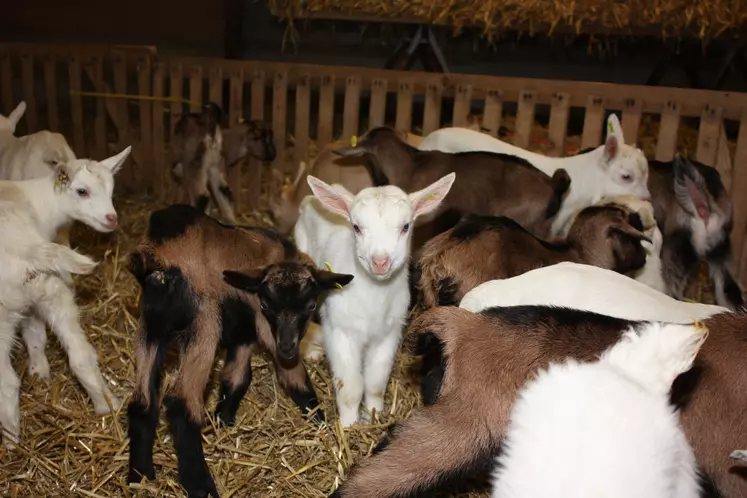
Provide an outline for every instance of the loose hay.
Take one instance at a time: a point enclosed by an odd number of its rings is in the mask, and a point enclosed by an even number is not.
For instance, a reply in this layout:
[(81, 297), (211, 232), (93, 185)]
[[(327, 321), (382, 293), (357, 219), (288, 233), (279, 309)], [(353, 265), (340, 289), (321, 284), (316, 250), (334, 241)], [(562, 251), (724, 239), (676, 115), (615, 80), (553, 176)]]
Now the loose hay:
[[(160, 418), (154, 452), (157, 481), (127, 487), (128, 451), (126, 408), (132, 389), (135, 365), (131, 346), (138, 319), (139, 286), (125, 268), (128, 255), (146, 229), (150, 211), (166, 206), (144, 197), (115, 199), (121, 225), (114, 234), (101, 234), (76, 224), (72, 244), (102, 262), (92, 275), (76, 277), (76, 291), (81, 310), (81, 322), (92, 344), (98, 349), (102, 373), (110, 383), (112, 391), (125, 402), (117, 414), (95, 417), (89, 399), (71, 372), (65, 354), (51, 334), (47, 351), (52, 373), (49, 383), (29, 378), (26, 349), (17, 348), (13, 364), (21, 379), (21, 447), (1, 453), (0, 495), (12, 497), (181, 497), (175, 455), (165, 416)], [(209, 418), (203, 433), (205, 455), (222, 497), (327, 497), (345, 475), (351, 465), (368, 455), (393, 422), (405, 419), (421, 402), (417, 373), (417, 361), (400, 351), (387, 391), (385, 409), (374, 425), (340, 430), (331, 381), (326, 363), (306, 363), (328, 423), (320, 427), (304, 420), (295, 405), (281, 391), (272, 368), (260, 354), (254, 357), (252, 386), (241, 404), (234, 429), (217, 428), (212, 418), (218, 382), (212, 382), (207, 412)], [(714, 302), (705, 273), (697, 284), (697, 295), (703, 302)], [(239, 215), (240, 223), (262, 223), (258, 213)], [(488, 493), (451, 494), (451, 496), (478, 497)], [(167, 389), (174, 376), (167, 372), (163, 389)], [(534, 137), (547, 131), (535, 126)], [(656, 129), (646, 128), (646, 134), (656, 136)], [(218, 362), (213, 373), (217, 377), (222, 361)], [(570, 144), (579, 137), (569, 137)]]

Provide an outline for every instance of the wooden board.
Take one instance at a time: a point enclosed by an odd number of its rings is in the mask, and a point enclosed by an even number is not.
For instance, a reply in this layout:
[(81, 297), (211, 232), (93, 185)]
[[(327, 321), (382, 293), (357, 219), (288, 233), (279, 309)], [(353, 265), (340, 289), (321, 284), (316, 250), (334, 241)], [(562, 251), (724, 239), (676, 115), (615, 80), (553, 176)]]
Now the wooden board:
[(321, 79), (317, 133), (317, 145), (319, 151), (332, 141), (334, 121), (334, 93), (335, 75), (323, 75)]
[(534, 123), (534, 119), (536, 100), (536, 92), (532, 91), (523, 91), (519, 97), (514, 139), (514, 145), (522, 148), (527, 149), (530, 143), (532, 127)]
[[(104, 98), (95, 98), (96, 108), (96, 115), (94, 125), (94, 131), (96, 155), (95, 159), (100, 160), (106, 158), (108, 153), (107, 138), (107, 119)], [(97, 91), (103, 91), (104, 85), (102, 59), (97, 56), (92, 56), (85, 64), (87, 72), (93, 84)]]
[(677, 137), (680, 121), (680, 114), (681, 106), (676, 102), (670, 101), (666, 103), (664, 110), (661, 114), (659, 134), (657, 140), (655, 159), (659, 161), (667, 162), (673, 160), (677, 145)]
[(223, 108), (223, 72), (221, 66), (212, 66), (209, 70), (209, 99), (220, 107)]
[(189, 100), (191, 101), (189, 105), (190, 112), (195, 113), (201, 112), (203, 97), (203, 70), (201, 66), (194, 66), (189, 69)]
[[(243, 72), (239, 67), (230, 71), (229, 76), (229, 126), (235, 126), (244, 118), (243, 113)], [(241, 210), (241, 201), (242, 195), (241, 184), (242, 172), (244, 168), (244, 161), (240, 161), (227, 171), (229, 186), (233, 194), (233, 206), (235, 211)]]
[[(73, 143), (74, 151), (77, 157), (87, 157), (91, 155), (91, 151), (87, 150), (85, 135), (82, 105), (82, 97), (79, 95), (70, 95), (71, 111), (71, 119), (73, 127)], [(68, 61), (68, 65), (69, 83), (71, 92), (80, 92), (82, 87), (81, 76), (81, 62), (79, 56), (71, 56)]]
[(0, 53), (0, 82), (2, 101), (3, 108), (0, 112), (7, 116), (15, 107), (17, 105), (13, 95), (13, 79), (11, 57), (9, 53)]
[[(148, 164), (152, 161), (154, 166), (156, 162), (153, 147), (153, 124), (152, 101), (144, 99), (139, 101), (139, 117), (140, 139), (140, 147), (142, 151), (142, 157), (145, 158), (146, 164), (140, 165), (138, 172), (137, 185), (146, 188), (151, 192), (155, 192), (156, 182), (156, 175), (159, 170)], [(138, 80), (138, 91), (140, 95), (151, 95), (151, 78), (152, 80), (150, 58), (141, 56), (137, 58), (136, 68)], [(162, 154), (162, 148), (157, 154)]]
[(310, 84), (310, 77), (306, 76), (300, 80), (296, 87), (296, 99), (294, 135), (295, 139), (294, 151), (295, 163), (292, 167), (297, 167), (301, 161), (308, 161), (308, 150), (310, 130), (310, 109), (311, 105)]
[(560, 157), (564, 155), (564, 149), (567, 132), (570, 109), (570, 96), (566, 93), (555, 93), (553, 96), (550, 119), (548, 129), (548, 136), (550, 143), (550, 147), (546, 152), (547, 155), (554, 157)]
[[(170, 88), (169, 96), (175, 99), (183, 99), (183, 73), (181, 64), (172, 64), (169, 66)], [(170, 135), (172, 142), (174, 137), (174, 128), (177, 121), (183, 113), (183, 103), (178, 100), (172, 100), (170, 108), (171, 112), (170, 123)]]
[(719, 128), (719, 132), (715, 167), (720, 174), (722, 183), (727, 192), (732, 192), (732, 180), (733, 170), (724, 123), (722, 121), (722, 124)]
[(360, 106), (360, 96), (361, 90), (359, 77), (351, 76), (346, 79), (346, 85), (344, 101), (343, 116), (343, 127), (341, 140), (348, 141), (353, 136), (358, 134)]
[(423, 123), (423, 136), (426, 136), (440, 128), (442, 102), (443, 86), (440, 82), (432, 82), (426, 86), (425, 93), (425, 99)]
[(409, 78), (399, 80), (398, 87), (396, 113), (395, 124), (395, 128), (399, 131), (407, 133), (411, 131), (412, 121), (413, 81)]
[(711, 166), (715, 166), (716, 162), (719, 131), (722, 121), (722, 108), (708, 105), (703, 108), (698, 133), (698, 139), (696, 153), (696, 160), (704, 164)]
[(624, 138), (626, 144), (635, 146), (637, 144), (638, 136), (638, 132), (640, 125), (642, 113), (642, 102), (637, 99), (626, 99), (621, 122)]
[(472, 86), (468, 84), (461, 84), (456, 86), (456, 92), (454, 100), (453, 115), (453, 126), (458, 127), (465, 127), (468, 123), (468, 117), (470, 113), (472, 100)]
[(21, 76), (23, 95), (27, 107), (23, 119), (26, 123), (26, 127), (27, 133), (32, 133), (38, 131), (39, 127), (35, 92), (33, 68), (33, 55), (26, 53), (21, 55)]
[[(734, 159), (734, 171), (731, 192), (733, 215), (733, 226), (731, 239), (734, 249), (735, 266), (739, 268), (740, 275), (747, 270), (747, 260), (740, 258), (743, 249), (747, 250), (747, 195), (744, 194), (747, 190), (747, 109), (744, 109), (740, 122)], [(741, 279), (742, 288), (747, 290), (747, 280)]]
[[(128, 145), (132, 145), (134, 153), (137, 144), (132, 143), (129, 126), (130, 121), (129, 116), (128, 103), (128, 99), (109, 99), (116, 110), (116, 115), (115, 124), (118, 129), (117, 152), (121, 151)], [(112, 55), (114, 78), (114, 92), (124, 94), (128, 93), (127, 88), (127, 64), (124, 54), (117, 52)], [(133, 158), (134, 154), (132, 152), (125, 162), (119, 175), (129, 188), (136, 189), (139, 176), (139, 169), (145, 165), (134, 163)]]
[(603, 137), (602, 133), (604, 125), (605, 101), (603, 97), (595, 95), (589, 95), (586, 100), (586, 107), (583, 130), (582, 134), (581, 149), (591, 148), (595, 148), (602, 144)]
[(498, 138), (502, 115), (502, 96), (500, 90), (493, 89), (489, 89), (486, 94), (483, 115), (482, 127), (488, 129), (490, 135)]
[[(261, 184), (257, 179), (261, 180), (261, 174), (263, 167), (262, 162), (257, 159), (251, 158), (243, 173), (247, 178), (247, 194), (241, 205), (247, 209), (254, 209), (259, 207), (259, 199), (261, 192)], [(264, 120), (265, 86), (266, 76), (265, 72), (257, 70), (252, 73), (251, 86), (250, 119), (255, 120)], [(236, 195), (240, 195), (239, 191)]]
[(376, 127), (383, 126), (385, 123), (386, 101), (388, 89), (388, 84), (387, 80), (377, 78), (372, 80), (371, 85), (371, 93), (369, 111), (369, 129)]
[(273, 88), (273, 116), (272, 114), (274, 140), (277, 153), (273, 166), (281, 171), (289, 170), (292, 165), (285, 160), (286, 136), (287, 104), (287, 96), (288, 92), (287, 83), (287, 73), (283, 72), (275, 74)]
[(47, 129), (57, 132), (60, 132), (60, 126), (57, 93), (56, 57), (47, 55), (44, 59), (43, 65), (45, 92), (47, 104)]
[[(152, 177), (154, 182), (153, 187), (155, 195), (159, 200), (164, 201), (168, 190), (170, 175), (170, 168), (166, 168), (165, 147), (165, 122), (164, 117), (165, 113), (164, 102), (160, 100), (154, 100), (152, 104), (152, 128), (153, 170)], [(153, 97), (163, 97), (165, 90), (165, 68), (163, 63), (159, 62), (154, 62), (151, 69), (152, 77), (152, 84), (151, 89)]]

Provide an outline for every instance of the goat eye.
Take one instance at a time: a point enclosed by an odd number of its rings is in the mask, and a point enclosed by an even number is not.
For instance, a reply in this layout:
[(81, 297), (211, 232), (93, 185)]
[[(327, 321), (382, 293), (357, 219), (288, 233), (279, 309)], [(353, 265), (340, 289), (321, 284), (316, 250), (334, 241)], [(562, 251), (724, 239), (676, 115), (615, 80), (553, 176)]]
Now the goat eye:
[(356, 224), (354, 224), (353, 227), (354, 232), (358, 234), (359, 232), (360, 234), (360, 229), (358, 225)]
[(313, 311), (315, 310), (317, 306), (315, 302), (312, 302), (309, 306), (309, 311)]
[(265, 302), (261, 301), (260, 302), (260, 308), (262, 311), (266, 311), (267, 310), (267, 306)]
[(408, 232), (410, 227), (409, 223), (408, 223), (403, 226), (402, 231), (403, 233), (407, 233)]
[(89, 194), (87, 190), (88, 189), (80, 188), (76, 190), (77, 195), (80, 197), (84, 198), (88, 197)]

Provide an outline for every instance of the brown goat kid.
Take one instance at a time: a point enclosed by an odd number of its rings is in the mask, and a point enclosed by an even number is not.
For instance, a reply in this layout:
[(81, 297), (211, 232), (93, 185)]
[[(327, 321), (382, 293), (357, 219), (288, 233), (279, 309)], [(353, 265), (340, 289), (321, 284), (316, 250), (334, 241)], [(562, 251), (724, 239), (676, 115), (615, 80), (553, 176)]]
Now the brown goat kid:
[(625, 206), (612, 204), (585, 208), (576, 216), (565, 241), (552, 243), (540, 239), (509, 218), (467, 215), (453, 228), (429, 240), (424, 247), (415, 272), (420, 274), (419, 285), (425, 307), (458, 305), (466, 293), (480, 284), (489, 280), (510, 278), (534, 269), (566, 261), (593, 265), (625, 274), (643, 267), (646, 260), (646, 252), (640, 241), (648, 239), (643, 232), (642, 221), (637, 213)]
[(226, 182), (226, 169), (234, 166), (240, 161), (249, 156), (264, 161), (273, 161), (276, 155), (272, 132), (260, 121), (240, 122), (225, 129), (221, 128), (222, 110), (213, 102), (204, 105), (201, 113), (191, 113), (180, 117), (175, 125), (172, 147), (172, 175), (177, 182), (184, 182), (189, 203), (195, 206), (202, 211), (206, 211), (212, 198), (225, 221), (235, 224), (235, 217), (231, 203), (232, 193)]
[[(518, 392), (539, 368), (547, 368), (549, 362), (559, 363), (570, 357), (582, 361), (594, 361), (632, 325), (637, 323), (583, 311), (543, 306), (519, 306), (489, 309), (477, 314), (455, 307), (441, 307), (428, 310), (413, 321), (410, 332), (414, 334), (436, 334), (446, 357), (442, 388), (435, 405), (425, 407), (413, 413), (408, 420), (395, 427), (389, 440), (382, 442), (371, 457), (361, 462), (332, 496), (364, 498), (403, 497), (434, 490), (454, 478), (483, 475), (493, 467), (495, 455), (505, 436), (511, 409)], [(711, 332), (691, 370), (680, 375), (672, 386), (671, 401), (681, 408), (680, 419), (702, 472), (725, 497), (747, 496), (747, 480), (737, 472), (732, 472), (734, 462), (727, 457), (735, 445), (747, 445), (747, 398), (744, 394), (747, 372), (743, 365), (747, 352), (747, 315), (724, 313), (703, 321)]]
[(192, 206), (175, 205), (152, 213), (146, 238), (131, 255), (130, 270), (142, 288), (140, 325), (135, 342), (136, 374), (135, 387), (128, 410), (130, 446), (130, 463), (128, 482), (139, 482), (143, 476), (155, 480), (152, 451), (159, 413), (159, 394), (165, 351), (175, 345), (180, 353), (180, 367), (174, 384), (164, 401), (176, 448), (180, 480), (190, 497), (219, 496), (203, 455), (201, 437), (206, 390), (218, 348), (226, 349), (226, 361), (222, 371), (220, 394), (215, 416), (229, 426), (233, 424), (240, 403), (251, 382), (251, 356), (257, 345), (272, 357), (279, 383), (304, 414), (311, 411), (317, 420), (325, 419), (299, 354), (299, 345), (322, 293), (349, 283), (354, 277), (315, 269), (313, 261), (289, 242), (267, 228), (224, 226)]
[[(438, 218), (442, 219), (433, 228), (436, 234), (454, 226), (461, 215), (469, 213), (481, 215), (505, 216), (514, 220), (531, 232), (540, 237), (548, 237), (552, 223), (570, 186), (570, 178), (564, 169), (558, 169), (551, 178), (525, 160), (515, 156), (485, 152), (468, 152), (452, 154), (435, 151), (422, 151), (409, 145), (391, 128), (379, 127), (371, 130), (359, 140), (356, 146), (337, 149), (335, 153), (347, 157), (363, 157), (376, 186), (393, 184), (408, 192), (412, 192), (423, 188), (450, 172), (456, 172), (457, 178), (441, 209), (420, 222), (421, 225)], [(441, 216), (448, 212), (451, 216)]]

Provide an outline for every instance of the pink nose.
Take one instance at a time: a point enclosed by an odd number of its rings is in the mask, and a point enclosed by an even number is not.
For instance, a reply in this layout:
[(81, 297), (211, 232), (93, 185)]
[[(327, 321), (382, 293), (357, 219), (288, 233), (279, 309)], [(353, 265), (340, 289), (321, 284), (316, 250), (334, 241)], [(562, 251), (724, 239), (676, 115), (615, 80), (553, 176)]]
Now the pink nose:
[(381, 274), (386, 273), (390, 266), (390, 258), (387, 256), (383, 257), (373, 257), (372, 259), (373, 265), (373, 269), (375, 274)]
[(107, 222), (112, 226), (116, 226), (117, 224), (117, 219), (118, 219), (116, 214), (107, 214), (106, 217)]

